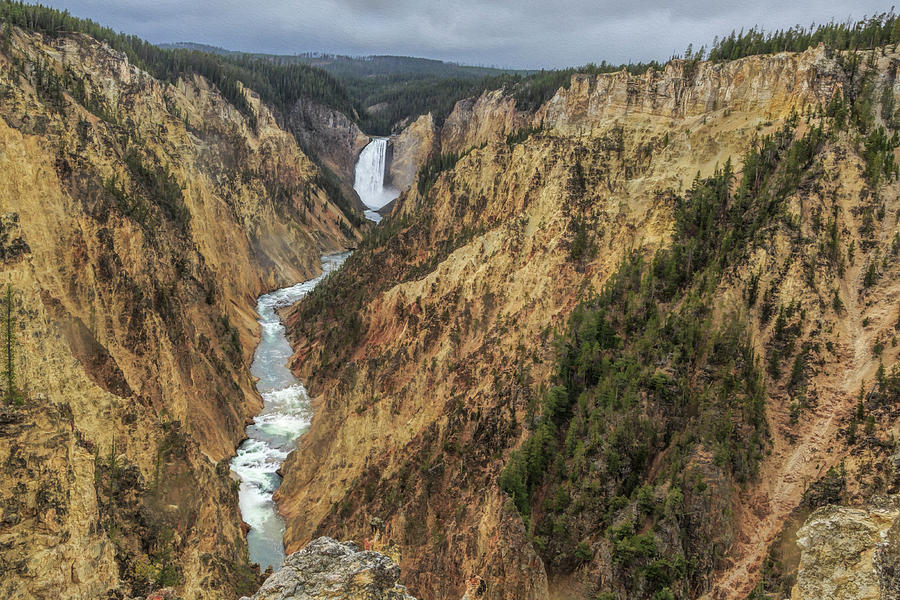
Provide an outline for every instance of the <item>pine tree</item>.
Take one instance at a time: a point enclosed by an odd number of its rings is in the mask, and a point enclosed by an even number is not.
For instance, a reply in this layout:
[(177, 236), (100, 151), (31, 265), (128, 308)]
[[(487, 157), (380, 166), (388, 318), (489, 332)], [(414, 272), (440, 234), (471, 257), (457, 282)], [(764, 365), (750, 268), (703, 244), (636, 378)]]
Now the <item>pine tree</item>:
[(3, 300), (3, 349), (4, 353), (3, 362), (3, 375), (6, 384), (4, 392), (6, 403), (22, 404), (22, 399), (16, 383), (15, 364), (16, 345), (15, 336), (14, 295), (14, 291), (11, 283), (9, 282)]
[(109, 518), (109, 529), (113, 532), (116, 528), (116, 506), (115, 499), (118, 488), (118, 482), (120, 466), (116, 448), (116, 440), (114, 436), (113, 438), (107, 463), (108, 471), (108, 485), (107, 490), (108, 494), (107, 499), (107, 510)]

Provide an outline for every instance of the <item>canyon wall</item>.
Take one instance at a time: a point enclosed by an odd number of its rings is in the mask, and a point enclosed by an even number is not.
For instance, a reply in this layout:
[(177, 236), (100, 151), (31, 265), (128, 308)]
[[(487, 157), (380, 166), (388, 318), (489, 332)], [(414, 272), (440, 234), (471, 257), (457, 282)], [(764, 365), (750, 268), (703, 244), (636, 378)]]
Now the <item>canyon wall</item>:
[[(516, 112), (514, 100), (496, 92), (459, 103), (439, 133), (441, 151), (462, 153), (458, 162), (402, 195), (395, 210), (334, 277), (286, 315), (297, 374), (308, 383), (316, 409), (312, 427), (283, 467), (285, 480), (276, 497), (287, 520), (286, 545), (293, 551), (321, 533), (399, 546), (405, 583), (416, 598), (541, 598), (615, 594), (644, 598), (677, 590), (679, 597), (745, 598), (757, 585), (772, 545), (812, 487), (843, 462), (846, 471), (837, 500), (859, 500), (891, 486), (882, 475), (897, 427), (896, 408), (874, 391), (859, 402), (860, 389), (897, 362), (898, 263), (894, 260), (900, 194), (892, 176), (873, 184), (859, 135), (824, 110), (835, 99), (858, 99), (860, 74), (867, 73), (875, 123), (891, 123), (898, 55), (886, 53), (850, 72), (846, 59), (818, 48), (802, 53), (751, 57), (723, 64), (671, 62), (660, 72), (573, 77), (573, 82), (532, 115)], [(763, 366), (764, 414), (749, 465), (722, 458), (715, 436), (706, 439), (698, 414), (671, 414), (644, 393), (642, 422), (667, 429), (696, 428), (698, 437), (669, 446), (664, 432), (633, 477), (601, 453), (590, 461), (601, 480), (535, 488), (536, 511), (523, 516), (498, 481), (512, 454), (541, 429), (541, 405), (560, 374), (555, 371), (560, 349), (555, 343), (579, 302), (598, 293), (635, 253), (650, 264), (656, 252), (672, 247), (684, 208), (700, 179), (719, 175), (727, 163), (740, 173), (743, 159), (762, 147), (763, 137), (776, 147), (771, 185), (790, 180), (777, 216), (725, 271), (701, 284), (712, 301), (709, 324), (736, 318), (747, 331), (751, 352)], [(636, 540), (615, 537), (627, 522), (640, 542), (654, 540), (657, 562), (641, 564)], [(591, 442), (602, 447), (627, 434), (627, 423), (614, 421)], [(799, 168), (788, 161), (805, 143), (815, 146)], [(516, 143), (508, 134), (543, 123), (543, 129)], [(617, 496), (609, 487), (633, 480), (631, 496)], [(872, 424), (865, 436), (855, 434), (860, 411)], [(695, 379), (709, 377), (715, 362), (699, 367)], [(664, 355), (657, 368), (662, 375), (675, 372)], [(563, 474), (568, 466), (551, 462), (547, 472)], [(736, 438), (752, 437), (738, 419)], [(678, 473), (682, 487), (678, 490), (665, 473)], [(783, 343), (785, 328), (792, 330), (790, 348)], [(690, 306), (690, 295), (670, 307)], [(682, 507), (667, 513), (667, 501)]]
[(605, 119), (640, 115), (646, 118), (683, 118), (715, 112), (723, 107), (757, 115), (762, 118), (785, 113), (785, 108), (814, 104), (840, 90), (843, 83), (829, 75), (833, 60), (825, 46), (797, 55), (786, 53), (765, 57), (750, 57), (737, 61), (722, 63), (701, 62), (686, 69), (684, 61), (672, 60), (660, 70), (650, 70), (637, 77), (624, 71), (601, 75), (573, 74), (568, 88), (561, 88), (549, 102), (533, 113), (518, 109), (514, 98), (498, 90), (485, 91), (480, 96), (458, 102), (437, 133), (435, 142), (431, 115), (426, 115), (405, 128), (397, 137), (402, 140), (395, 151), (395, 160), (402, 165), (399, 189), (409, 189), (417, 168), (423, 165), (429, 153), (458, 153), (492, 142), (502, 141), (510, 134), (525, 128), (545, 126), (561, 134), (580, 136), (587, 135)]
[(414, 184), (417, 171), (434, 152), (439, 151), (439, 146), (436, 127), (431, 113), (421, 116), (395, 136), (391, 138), (391, 160), (389, 166), (390, 183), (395, 187), (401, 190), (407, 190)]
[(5, 399), (0, 415), (0, 596), (7, 598), (84, 598), (138, 596), (159, 585), (173, 586), (183, 598), (232, 598), (257, 588), (259, 576), (250, 568), (237, 505), (237, 485), (227, 467), (249, 416), (262, 406), (248, 369), (258, 329), (254, 307), (258, 294), (317, 274), (320, 254), (355, 245), (360, 234), (318, 184), (319, 171), (251, 90), (244, 90), (255, 117), (255, 126), (202, 77), (183, 77), (171, 83), (160, 81), (130, 63), (126, 56), (84, 35), (50, 37), (5, 27), (0, 54), (0, 256), (19, 393)]
[(347, 198), (351, 199), (356, 207), (363, 211), (362, 205), (353, 187), (356, 162), (360, 152), (369, 141), (369, 137), (365, 135), (351, 118), (336, 110), (309, 99), (304, 98), (298, 101), (287, 116), (287, 129), (294, 134), (302, 149), (312, 154), (327, 168), (339, 178), (343, 192)]

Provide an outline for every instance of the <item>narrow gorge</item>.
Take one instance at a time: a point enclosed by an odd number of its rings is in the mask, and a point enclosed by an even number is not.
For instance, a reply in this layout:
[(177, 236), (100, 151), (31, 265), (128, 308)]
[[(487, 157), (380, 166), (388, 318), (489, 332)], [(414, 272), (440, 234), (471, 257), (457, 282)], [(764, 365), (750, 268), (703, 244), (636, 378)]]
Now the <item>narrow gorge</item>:
[(261, 569), (279, 569), (284, 558), (283, 534), (284, 524), (273, 501), (273, 494), (280, 484), (279, 470), (284, 460), (296, 445), (296, 441), (308, 427), (311, 415), (309, 400), (303, 383), (295, 378), (286, 366), (292, 351), (284, 335), (285, 331), (277, 313), (278, 309), (293, 305), (305, 296), (326, 276), (339, 267), (346, 258), (346, 253), (322, 256), (322, 273), (315, 278), (262, 295), (257, 302), (261, 335), (251, 366), (251, 373), (257, 380), (256, 387), (265, 402), (262, 410), (253, 417), (253, 423), (246, 428), (247, 439), (243, 441), (231, 463), (231, 469), (241, 477), (239, 501), (242, 518), (250, 527), (247, 537), (250, 561), (260, 565)]
[[(261, 570), (278, 570), (285, 558), (283, 539), (285, 528), (273, 497), (281, 482), (278, 472), (289, 453), (295, 449), (299, 438), (309, 426), (312, 411), (306, 389), (287, 367), (292, 354), (278, 311), (294, 305), (314, 289), (319, 282), (342, 265), (349, 253), (323, 255), (320, 276), (259, 296), (256, 310), (259, 316), (260, 337), (250, 369), (264, 403), (263, 407), (245, 431), (246, 437), (231, 462), (231, 470), (241, 478), (239, 503), (242, 519), (249, 527), (247, 538), (250, 562), (260, 565)], [(388, 139), (375, 137), (361, 152), (355, 168), (354, 188), (366, 208), (365, 217), (377, 224), (382, 218), (377, 211), (396, 198), (400, 192), (383, 182), (389, 163), (387, 159)]]

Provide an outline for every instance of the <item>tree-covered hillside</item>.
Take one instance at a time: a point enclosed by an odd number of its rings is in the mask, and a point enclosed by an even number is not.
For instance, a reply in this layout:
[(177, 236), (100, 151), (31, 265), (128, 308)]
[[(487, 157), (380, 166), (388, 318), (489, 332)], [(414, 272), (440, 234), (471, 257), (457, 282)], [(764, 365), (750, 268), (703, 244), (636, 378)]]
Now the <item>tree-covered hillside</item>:
[(241, 90), (239, 83), (258, 92), (264, 101), (282, 111), (287, 110), (301, 96), (310, 97), (326, 105), (333, 107), (355, 119), (360, 111), (343, 86), (333, 77), (324, 71), (302, 64), (275, 64), (243, 55), (218, 55), (194, 50), (161, 48), (132, 35), (118, 33), (91, 20), (73, 17), (66, 11), (5, 0), (0, 0), (0, 27), (13, 25), (55, 37), (71, 32), (84, 33), (126, 54), (131, 62), (146, 70), (158, 79), (171, 81), (181, 76), (192, 74), (202, 75), (215, 84), (230, 103), (252, 118), (252, 112)]
[(359, 125), (368, 133), (385, 136), (407, 121), (431, 111), (439, 123), (450, 112), (457, 101), (494, 87), (502, 87), (533, 75), (536, 71), (467, 66), (438, 60), (403, 56), (351, 56), (315, 53), (291, 55), (256, 54), (246, 55), (227, 49), (201, 44), (184, 42), (161, 46), (167, 49), (200, 51), (232, 58), (243, 56), (276, 65), (305, 65), (327, 71), (342, 83), (351, 97), (365, 110), (360, 113)]

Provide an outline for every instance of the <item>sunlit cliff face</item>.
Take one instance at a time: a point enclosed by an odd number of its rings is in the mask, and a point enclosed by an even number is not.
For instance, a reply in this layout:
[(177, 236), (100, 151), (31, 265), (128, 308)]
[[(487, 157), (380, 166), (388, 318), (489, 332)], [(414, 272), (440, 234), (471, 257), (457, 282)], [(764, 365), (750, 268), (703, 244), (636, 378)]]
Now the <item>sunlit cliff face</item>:
[[(567, 548), (573, 552), (583, 540), (591, 557), (571, 574), (545, 550), (563, 536), (529, 529), (545, 508), (523, 520), (497, 482), (511, 450), (520, 446), (539, 423), (541, 398), (554, 381), (554, 332), (563, 331), (577, 301), (602, 288), (632, 249), (641, 253), (649, 265), (656, 250), (671, 245), (678, 197), (684, 197), (698, 174), (706, 178), (731, 160), (740, 181), (743, 157), (763, 138), (793, 122), (791, 140), (802, 138), (826, 118), (819, 109), (851, 84), (837, 57), (820, 48), (797, 54), (752, 57), (722, 64), (699, 63), (689, 75), (679, 61), (654, 74), (578, 76), (533, 115), (517, 111), (513, 100), (496, 91), (459, 104), (436, 135), (440, 151), (464, 155), (421, 188), (414, 183), (385, 223), (385, 237), (355, 253), (335, 282), (291, 312), (285, 323), (296, 350), (294, 367), (308, 384), (317, 415), (300, 448), (303, 460), (288, 458), (278, 499), (286, 518), (288, 551), (335, 527), (353, 536), (399, 543), (406, 583), (418, 597), (461, 596), (476, 577), (486, 582), (486, 597), (541, 598), (619, 580), (605, 529), (591, 531), (588, 524), (628, 516), (628, 502), (616, 515), (569, 516), (567, 531), (580, 532)], [(714, 290), (712, 324), (736, 313), (746, 326), (766, 380), (766, 437), (757, 477), (741, 485), (723, 471), (712, 447), (697, 445), (683, 468), (705, 480), (684, 502), (703, 514), (703, 526), (687, 536), (700, 548), (729, 548), (728, 564), (704, 553), (701, 586), (722, 598), (743, 597), (756, 585), (760, 566), (811, 482), (853, 455), (841, 433), (850, 421), (860, 382), (874, 378), (880, 360), (893, 365), (897, 349), (879, 357), (873, 353), (879, 339), (889, 340), (896, 318), (896, 266), (889, 266), (875, 288), (863, 288), (866, 265), (889, 252), (896, 225), (897, 194), (893, 183), (881, 188), (885, 221), (873, 221), (861, 151), (847, 131), (823, 142), (784, 204), (784, 216), (773, 221), (765, 243), (748, 247), (740, 262), (707, 285)], [(854, 263), (842, 269), (817, 257), (828, 216), (836, 214), (844, 254), (854, 243)], [(817, 396), (816, 408), (799, 409), (789, 375), (798, 352), (813, 347), (807, 385)], [(778, 308), (792, 306), (797, 338), (777, 377), (769, 365), (774, 347), (782, 351), (784, 335), (774, 330)], [(577, 482), (558, 490), (538, 488), (536, 506), (548, 506), (559, 496), (562, 514), (588, 501)], [(664, 452), (650, 457), (649, 487), (668, 461)], [(591, 253), (572, 253), (585, 222)], [(893, 54), (875, 62), (873, 79), (892, 69)], [(506, 142), (512, 131), (544, 127), (521, 142)], [(747, 290), (758, 273), (759, 300), (748, 306)], [(368, 522), (373, 515), (385, 522), (377, 536)], [(846, 312), (833, 312), (835, 289)], [(653, 412), (645, 417), (663, 425), (665, 417)], [(879, 452), (858, 463), (886, 460)], [(887, 413), (874, 411), (891, 431)], [(854, 495), (869, 486), (853, 481)], [(858, 253), (867, 238), (865, 259)]]

